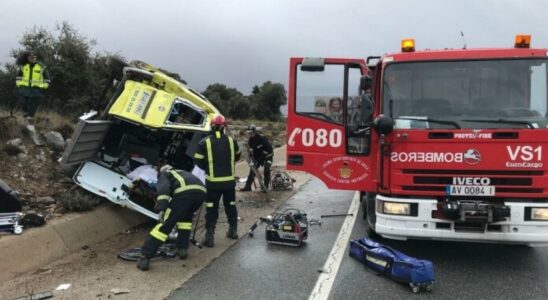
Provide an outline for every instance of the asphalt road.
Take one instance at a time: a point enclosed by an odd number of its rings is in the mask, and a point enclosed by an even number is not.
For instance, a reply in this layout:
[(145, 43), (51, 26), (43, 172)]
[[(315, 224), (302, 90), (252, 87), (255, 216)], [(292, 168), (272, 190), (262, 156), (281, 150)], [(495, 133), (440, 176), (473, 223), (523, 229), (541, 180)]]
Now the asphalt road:
[[(258, 227), (254, 238), (245, 237), (210, 265), (172, 293), (168, 299), (307, 299), (312, 291), (337, 237), (345, 217), (321, 218), (322, 226), (310, 226), (309, 238), (303, 247), (297, 248), (266, 244), (264, 237), (264, 226)], [(523, 246), (513, 246), (427, 241), (395, 241), (383, 239), (379, 240), (407, 254), (433, 261), (436, 269), (436, 282), (432, 293), (422, 292), (418, 297), (429, 299), (548, 299), (548, 248), (531, 248)], [(329, 299), (391, 299), (415, 296), (406, 285), (396, 283), (385, 277), (379, 276), (348, 255), (346, 247), (340, 267), (329, 295)], [(310, 218), (319, 219), (322, 214), (347, 213), (354, 193), (328, 190), (319, 182), (313, 181), (303, 187), (301, 191), (287, 202), (285, 206), (304, 209)], [(350, 238), (359, 238), (367, 235), (367, 227), (359, 212)]]

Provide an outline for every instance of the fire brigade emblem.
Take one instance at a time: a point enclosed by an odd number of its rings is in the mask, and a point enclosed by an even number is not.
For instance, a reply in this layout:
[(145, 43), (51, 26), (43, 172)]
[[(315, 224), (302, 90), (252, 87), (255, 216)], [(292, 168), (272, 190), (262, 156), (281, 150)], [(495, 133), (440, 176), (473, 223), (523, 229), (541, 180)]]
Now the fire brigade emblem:
[(348, 162), (343, 162), (343, 166), (339, 169), (339, 176), (342, 178), (346, 179), (350, 178), (353, 171), (350, 167), (349, 168)]
[(481, 162), (481, 155), (479, 151), (475, 149), (468, 149), (464, 154), (463, 158), (465, 163), (473, 165)]

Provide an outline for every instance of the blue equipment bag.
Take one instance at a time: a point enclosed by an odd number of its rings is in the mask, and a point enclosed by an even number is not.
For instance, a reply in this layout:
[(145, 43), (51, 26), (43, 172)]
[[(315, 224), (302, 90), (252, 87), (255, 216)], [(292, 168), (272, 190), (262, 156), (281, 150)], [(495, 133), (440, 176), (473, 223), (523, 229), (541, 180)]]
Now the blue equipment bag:
[(376, 271), (380, 273), (388, 276), (394, 280), (399, 282), (408, 283), (415, 294), (420, 290), (420, 287), (424, 287), (426, 291), (431, 291), (435, 280), (434, 269), (432, 262), (427, 260), (423, 260), (408, 256), (403, 253), (381, 244), (366, 238), (350, 240), (349, 255)]

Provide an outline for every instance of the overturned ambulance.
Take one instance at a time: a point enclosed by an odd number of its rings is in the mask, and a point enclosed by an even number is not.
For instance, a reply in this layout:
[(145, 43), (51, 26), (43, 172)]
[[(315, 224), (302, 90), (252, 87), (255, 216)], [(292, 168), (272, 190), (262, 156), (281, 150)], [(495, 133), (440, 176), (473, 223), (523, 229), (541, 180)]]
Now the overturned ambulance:
[(192, 157), (199, 142), (210, 130), (210, 119), (220, 113), (203, 95), (187, 86), (185, 82), (177, 80), (166, 72), (139, 61), (135, 61), (120, 68), (122, 74), (116, 84), (111, 87), (112, 96), (102, 113), (92, 112), (81, 116), (77, 127), (60, 161), (64, 168), (76, 170), (73, 176), (75, 183), (87, 190), (122, 206), (130, 208), (152, 218), (157, 218), (157, 214), (153, 212), (154, 202), (152, 197), (136, 197), (124, 187), (133, 185), (130, 173), (140, 166), (148, 166), (152, 169), (160, 163), (168, 163), (177, 168), (191, 170), (194, 165)]

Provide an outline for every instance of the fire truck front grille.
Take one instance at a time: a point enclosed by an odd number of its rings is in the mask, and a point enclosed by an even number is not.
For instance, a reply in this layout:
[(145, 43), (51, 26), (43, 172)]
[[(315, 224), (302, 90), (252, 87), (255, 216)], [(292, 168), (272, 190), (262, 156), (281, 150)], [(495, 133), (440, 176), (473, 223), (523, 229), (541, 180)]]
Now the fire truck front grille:
[[(490, 184), (495, 185), (526, 186), (532, 186), (532, 178), (507, 177), (501, 178), (503, 177), (494, 177), (484, 176), (490, 179)], [(413, 184), (443, 184), (448, 185), (453, 184), (453, 177), (442, 177), (438, 176), (434, 177), (426, 176), (413, 176)]]
[(475, 176), (484, 175), (493, 175), (526, 176), (540, 176), (544, 175), (544, 171), (509, 171), (487, 170), (445, 170), (439, 169), (435, 170), (415, 169), (403, 169), (403, 174), (421, 174), (452, 175), (477, 175)]

